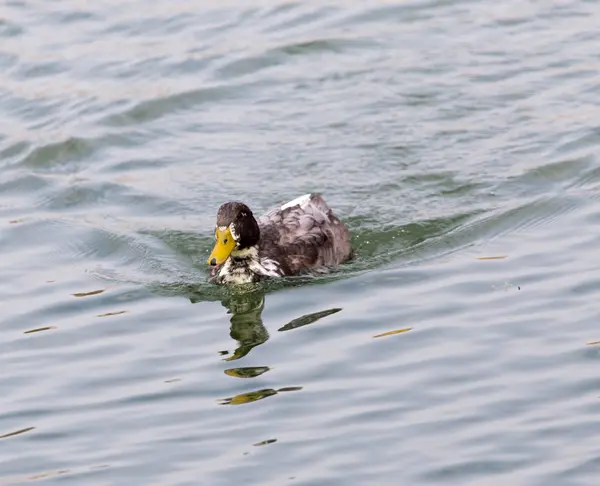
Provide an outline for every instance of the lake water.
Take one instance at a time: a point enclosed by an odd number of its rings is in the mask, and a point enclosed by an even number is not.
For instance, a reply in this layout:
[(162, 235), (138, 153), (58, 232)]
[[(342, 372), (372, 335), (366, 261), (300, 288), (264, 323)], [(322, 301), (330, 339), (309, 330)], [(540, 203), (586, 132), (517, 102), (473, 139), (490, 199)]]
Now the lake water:
[[(159, 486), (224, 485), (596, 485), (600, 474), (600, 318), (600, 9), (595, 1), (424, 1), (251, 2), (15, 0), (0, 5), (0, 484), (155, 485)], [(310, 191), (320, 192), (351, 229), (358, 258), (329, 276), (241, 292), (208, 285), (205, 260), (212, 246), (215, 211), (224, 200), (243, 200), (257, 213)]]

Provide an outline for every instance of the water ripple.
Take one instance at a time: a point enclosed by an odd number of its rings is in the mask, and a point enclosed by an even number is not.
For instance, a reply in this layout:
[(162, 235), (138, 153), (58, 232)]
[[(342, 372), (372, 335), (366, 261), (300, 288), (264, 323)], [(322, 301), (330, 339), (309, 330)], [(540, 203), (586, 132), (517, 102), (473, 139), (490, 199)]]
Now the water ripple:
[[(599, 333), (597, 325), (599, 195), (597, 53), (599, 16), (594, 1), (572, 0), (557, 3), (426, 0), (376, 3), (226, 2), (93, 3), (35, 1), (6, 3), (0, 10), (0, 243), (1, 347), (0, 485), (37, 481), (119, 485), (134, 477), (139, 484), (249, 484), (385, 484), (395, 482), (421, 485), (447, 483), (592, 484), (597, 475)], [(308, 191), (320, 191), (351, 228), (357, 258), (328, 275), (297, 278), (240, 292), (207, 284), (206, 256), (212, 248), (215, 211), (224, 200), (242, 199), (258, 213)]]

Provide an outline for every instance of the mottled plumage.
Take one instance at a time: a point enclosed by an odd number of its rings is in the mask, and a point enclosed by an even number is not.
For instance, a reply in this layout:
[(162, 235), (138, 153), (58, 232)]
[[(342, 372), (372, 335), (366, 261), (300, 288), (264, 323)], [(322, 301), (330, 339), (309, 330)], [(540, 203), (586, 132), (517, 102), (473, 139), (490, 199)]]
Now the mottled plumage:
[(320, 195), (308, 194), (272, 210), (256, 220), (251, 211), (245, 204), (237, 202), (229, 202), (222, 205), (218, 210), (215, 233), (217, 241), (207, 263), (214, 265), (211, 274), (212, 281), (221, 284), (254, 282), (267, 278), (295, 275), (316, 270), (321, 271), (349, 260), (352, 256), (350, 236), (348, 229), (332, 212)]

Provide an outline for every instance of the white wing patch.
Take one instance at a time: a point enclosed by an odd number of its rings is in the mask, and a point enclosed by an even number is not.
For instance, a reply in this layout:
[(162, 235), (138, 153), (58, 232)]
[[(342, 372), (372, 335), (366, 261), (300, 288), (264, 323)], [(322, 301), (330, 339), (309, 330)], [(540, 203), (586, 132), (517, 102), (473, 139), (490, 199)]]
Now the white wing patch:
[(282, 210), (293, 207), (297, 205), (301, 207), (305, 206), (309, 203), (311, 198), (311, 194), (306, 194), (304, 195), (299, 197), (282, 205), (280, 209)]
[(256, 268), (256, 272), (266, 276), (273, 277), (282, 277), (279, 269), (279, 264), (275, 261), (271, 259), (267, 258), (262, 258), (258, 263), (253, 269)]

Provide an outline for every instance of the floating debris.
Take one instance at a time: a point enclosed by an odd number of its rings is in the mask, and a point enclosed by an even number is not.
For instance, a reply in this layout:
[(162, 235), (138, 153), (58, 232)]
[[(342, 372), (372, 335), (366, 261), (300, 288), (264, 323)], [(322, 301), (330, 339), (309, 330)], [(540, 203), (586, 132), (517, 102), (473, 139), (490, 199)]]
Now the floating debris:
[(122, 311), (111, 312), (103, 314), (98, 315), (95, 317), (106, 317), (119, 315), (123, 314), (127, 312), (126, 310), (122, 310)]
[(28, 432), (35, 429), (35, 427), (30, 427), (22, 429), (16, 431), (10, 432), (6, 434), (0, 435), (0, 439), (2, 439), (18, 435)]
[(500, 260), (505, 259), (509, 256), (507, 255), (501, 255), (499, 256), (491, 256), (481, 257), (477, 257), (476, 260), (484, 261), (489, 260)]
[(24, 334), (29, 334), (39, 332), (56, 329), (56, 326), (45, 326), (47, 327), (42, 327), (24, 331)]
[(104, 292), (106, 290), (104, 289), (101, 289), (97, 290), (93, 290), (95, 291), (76, 293), (72, 294), (72, 296), (77, 297), (83, 297), (96, 295)]
[(257, 447), (266, 445), (274, 443), (278, 440), (276, 439), (269, 439), (267, 440), (266, 440), (253, 444), (253, 446)]
[(380, 334), (373, 336), (373, 338), (378, 338), (393, 335), (404, 333), (409, 331), (413, 329), (412, 327), (408, 327), (410, 328), (405, 328), (391, 331)]

